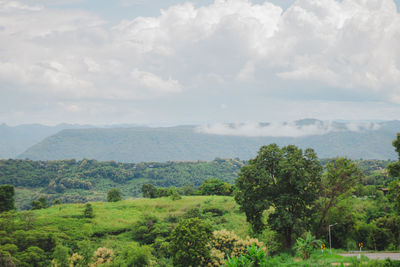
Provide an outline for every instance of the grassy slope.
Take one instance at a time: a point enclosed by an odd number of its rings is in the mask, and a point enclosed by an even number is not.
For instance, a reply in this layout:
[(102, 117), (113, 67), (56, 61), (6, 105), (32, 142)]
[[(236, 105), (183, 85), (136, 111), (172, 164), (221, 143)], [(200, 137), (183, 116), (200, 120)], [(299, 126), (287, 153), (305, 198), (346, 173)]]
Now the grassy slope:
[[(196, 207), (200, 209), (213, 207), (218, 208), (226, 212), (222, 217), (211, 217), (210, 221), (215, 229), (225, 229), (233, 231), (242, 237), (248, 236), (249, 226), (246, 221), (245, 216), (240, 210), (232, 197), (216, 196), (191, 196), (189, 197), (184, 197), (180, 200), (174, 201), (168, 198), (150, 199), (130, 199), (114, 203), (100, 202), (96, 202), (92, 203), (96, 217), (92, 219), (83, 218), (82, 214), (84, 209), (84, 204), (69, 204), (57, 205), (46, 209), (34, 211), (36, 219), (35, 223), (35, 228), (39, 228), (52, 233), (66, 240), (74, 241), (87, 239), (88, 236), (94, 248), (106, 247), (118, 250), (128, 242), (133, 241), (129, 230), (133, 227), (134, 223), (143, 215), (147, 213), (154, 214), (162, 220), (170, 216), (176, 216), (180, 218), (187, 210)], [(334, 254), (330, 255), (327, 251), (323, 254), (318, 250), (313, 253), (310, 260), (304, 261), (298, 258), (285, 254), (281, 254), (270, 259), (271, 266), (329, 266), (333, 263), (337, 264), (354, 262), (354, 259), (342, 257)]]
[[(185, 211), (191, 208), (204, 208), (215, 207), (227, 211), (222, 217), (216, 217), (212, 219), (215, 229), (226, 229), (234, 231), (238, 234), (243, 237), (247, 235), (249, 227), (243, 213), (239, 212), (237, 205), (231, 197), (215, 196), (194, 196), (192, 197), (184, 197), (180, 200), (174, 201), (168, 198), (150, 199), (130, 199), (115, 203), (99, 202), (92, 203), (95, 215), (95, 219), (87, 219), (82, 216), (84, 208), (84, 204), (69, 204), (57, 205), (46, 209), (34, 211), (36, 216), (35, 227), (46, 230), (60, 236), (64, 236), (73, 239), (79, 240), (84, 238), (84, 236), (91, 236), (91, 240), (104, 244), (113, 239), (116, 243), (130, 240), (128, 232), (136, 221), (143, 215), (147, 213), (153, 214), (163, 220), (168, 216), (176, 216), (181, 217)], [(113, 245), (118, 247), (118, 243)]]

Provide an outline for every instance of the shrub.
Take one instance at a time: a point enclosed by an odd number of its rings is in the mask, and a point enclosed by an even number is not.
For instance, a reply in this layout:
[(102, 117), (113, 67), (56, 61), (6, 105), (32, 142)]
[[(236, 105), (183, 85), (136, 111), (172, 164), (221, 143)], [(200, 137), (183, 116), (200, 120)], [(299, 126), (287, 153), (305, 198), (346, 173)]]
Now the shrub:
[(199, 208), (193, 207), (195, 208), (192, 208), (186, 211), (183, 216), (185, 219), (192, 218), (202, 218), (202, 215)]
[(213, 217), (222, 216), (225, 212), (224, 210), (217, 208), (213, 207), (215, 208), (204, 208), (203, 210), (203, 214), (207, 214), (208, 213), (212, 215)]
[(48, 208), (49, 206), (47, 199), (43, 197), (41, 197), (37, 200), (32, 201), (32, 210), (34, 210)]
[(313, 249), (319, 246), (322, 242), (319, 240), (315, 239), (315, 235), (314, 237), (310, 232), (306, 232), (305, 237), (306, 238), (301, 238), (301, 237), (296, 240), (295, 248), (302, 257), (303, 259), (307, 259), (310, 258), (310, 255)]
[(266, 248), (265, 250), (264, 244), (255, 238), (246, 237), (246, 239), (242, 239), (232, 232), (222, 229), (224, 230), (214, 231), (213, 234), (213, 238), (210, 243), (211, 247), (211, 266), (219, 266), (223, 265), (228, 258), (234, 258), (247, 253), (250, 246), (254, 245), (257, 247), (262, 249), (265, 254)]
[(230, 184), (222, 182), (220, 179), (208, 179), (203, 182), (199, 189), (201, 195), (231, 195), (232, 193), (232, 187)]
[(94, 253), (93, 259), (93, 263), (88, 266), (93, 267), (101, 265), (107, 263), (111, 263), (114, 257), (114, 251), (111, 249), (110, 249), (103, 247), (99, 247)]
[(170, 251), (173, 256), (173, 260), (174, 266), (182, 266), (186, 267), (191, 266), (199, 266), (204, 264), (210, 260), (210, 251), (209, 242), (212, 238), (212, 233), (211, 226), (197, 218), (193, 218), (189, 219), (183, 219), (176, 227), (171, 234)]
[(145, 214), (134, 226), (132, 231), (134, 240), (138, 241), (142, 244), (150, 244), (154, 243), (155, 239), (158, 237), (166, 237), (170, 234), (170, 230), (167, 224), (163, 222), (159, 222), (158, 218), (156, 216), (149, 214)]
[(92, 205), (89, 203), (88, 202), (85, 206), (84, 212), (83, 214), (85, 218), (94, 218), (94, 214)]
[(175, 191), (174, 191), (171, 196), (170, 196), (173, 201), (179, 200), (183, 198)]
[(251, 247), (247, 247), (247, 253), (239, 256), (239, 257), (228, 258), (226, 262), (226, 266), (229, 267), (262, 267), (266, 266), (266, 262), (265, 251), (254, 244), (253, 243)]
[(107, 201), (110, 202), (116, 202), (122, 200), (121, 194), (119, 190), (115, 188), (110, 190), (109, 190), (107, 194)]
[(139, 246), (136, 244), (129, 244), (129, 245), (123, 248), (120, 254), (113, 262), (112, 266), (125, 267), (129, 267), (133, 266), (138, 267), (143, 267), (150, 266), (151, 260), (152, 259), (151, 248), (150, 246)]
[(150, 183), (146, 184), (143, 184), (141, 189), (143, 197), (146, 198), (154, 198), (158, 197), (157, 190), (157, 188), (153, 185)]
[(52, 266), (57, 267), (69, 267), (70, 263), (69, 250), (67, 247), (60, 245), (58, 245), (55, 249), (53, 255)]

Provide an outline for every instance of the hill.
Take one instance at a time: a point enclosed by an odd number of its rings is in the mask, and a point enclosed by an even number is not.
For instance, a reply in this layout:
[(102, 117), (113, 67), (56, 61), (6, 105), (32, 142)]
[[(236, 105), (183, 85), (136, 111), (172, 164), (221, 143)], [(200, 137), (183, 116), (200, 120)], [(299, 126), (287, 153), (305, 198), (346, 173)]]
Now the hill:
[[(174, 201), (169, 198), (145, 199), (130, 199), (114, 203), (100, 202), (91, 203), (95, 218), (88, 218), (84, 216), (85, 204), (60, 204), (44, 209), (14, 213), (3, 213), (0, 217), (0, 228), (3, 243), (0, 251), (0, 255), (7, 257), (21, 266), (50, 266), (52, 260), (78, 262), (82, 266), (104, 266), (92, 263), (109, 255), (110, 261), (109, 266), (174, 266), (172, 262), (172, 256), (169, 252), (169, 245), (171, 241), (171, 233), (180, 221), (189, 218), (196, 218), (211, 226), (213, 231), (213, 242), (209, 242), (221, 250), (229, 246), (249, 246), (248, 243), (261, 241), (267, 252), (268, 266), (325, 266), (342, 265), (361, 266), (355, 258), (347, 258), (322, 252), (316, 248), (309, 260), (301, 260), (298, 256), (292, 257), (287, 252), (280, 255), (279, 236), (267, 227), (263, 235), (256, 236), (258, 239), (250, 239), (248, 235), (254, 236), (244, 214), (232, 197), (220, 196), (186, 196), (179, 200)], [(365, 206), (369, 211), (374, 205), (371, 199), (352, 199), (351, 201)], [(369, 266), (390, 266), (376, 261), (370, 261), (364, 257), (361, 261)], [(213, 254), (213, 259), (223, 258), (225, 253)], [(127, 264), (132, 261), (143, 264)], [(362, 209), (363, 215), (367, 212)], [(152, 264), (145, 263), (149, 260)], [(187, 250), (186, 246), (181, 250)], [(276, 255), (271, 257), (272, 252)], [(221, 266), (215, 264), (210, 266)]]
[(37, 143), (41, 141), (45, 138), (65, 129), (82, 128), (87, 128), (90, 126), (85, 126), (66, 124), (62, 124), (55, 126), (48, 126), (37, 124), (30, 124), (15, 126), (9, 126), (5, 124), (0, 124), (0, 159), (16, 158), (16, 157), (30, 147)]
[[(355, 127), (346, 123), (338, 123), (328, 124), (315, 120), (301, 120), (292, 125), (284, 124), (277, 128), (271, 124), (260, 124), (253, 130), (243, 133), (244, 127), (236, 125), (225, 125), (222, 131), (218, 132), (208, 128), (204, 129), (194, 126), (183, 126), (159, 128), (142, 127), (116, 128), (67, 129), (49, 137), (28, 149), (17, 157), (35, 160), (81, 159), (86, 158), (104, 161), (113, 160), (121, 162), (166, 161), (176, 161), (211, 160), (217, 157), (248, 159), (254, 157), (260, 146), (272, 143), (280, 145), (294, 144), (302, 148), (314, 148), (320, 158), (326, 158), (338, 156), (344, 156), (354, 159), (397, 159), (391, 144), (396, 135), (400, 130), (400, 121), (395, 121), (375, 123), (373, 127)], [(256, 131), (261, 131), (258, 135)]]
[(213, 179), (217, 178), (233, 184), (240, 169), (245, 163), (236, 160), (218, 159), (208, 162), (191, 162), (141, 163), (136, 164), (132, 163), (100, 162), (93, 160), (87, 160), (77, 161), (73, 160), (49, 161), (11, 160), (0, 160), (0, 184), (10, 184), (16, 187), (16, 203), (18, 208), (23, 209), (30, 208), (32, 200), (45, 197), (52, 201), (57, 198), (65, 202), (105, 201), (106, 192), (112, 188), (119, 188), (124, 197), (141, 196), (141, 185), (149, 182), (159, 187), (168, 187), (173, 186), (180, 187), (186, 185), (196, 187), (200, 186), (206, 179)]

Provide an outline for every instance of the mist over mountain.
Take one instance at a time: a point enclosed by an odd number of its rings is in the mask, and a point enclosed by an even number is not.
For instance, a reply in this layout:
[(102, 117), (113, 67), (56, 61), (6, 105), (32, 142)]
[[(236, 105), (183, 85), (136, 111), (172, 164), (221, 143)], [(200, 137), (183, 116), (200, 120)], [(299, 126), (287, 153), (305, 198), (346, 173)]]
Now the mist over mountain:
[(294, 144), (302, 148), (313, 148), (321, 158), (344, 156), (354, 159), (395, 159), (396, 155), (392, 146), (392, 142), (400, 128), (400, 121), (374, 122), (331, 122), (307, 119), (294, 122), (272, 123), (214, 124), (210, 125), (194, 126), (159, 127), (160, 128), (142, 127), (74, 129), (66, 129), (46, 138), (42, 141), (28, 149), (17, 157), (35, 160), (76, 159), (88, 158), (104, 161), (112, 160), (121, 162), (166, 161), (212, 160), (217, 157), (248, 159), (255, 156), (260, 146), (275, 143), (281, 146)]

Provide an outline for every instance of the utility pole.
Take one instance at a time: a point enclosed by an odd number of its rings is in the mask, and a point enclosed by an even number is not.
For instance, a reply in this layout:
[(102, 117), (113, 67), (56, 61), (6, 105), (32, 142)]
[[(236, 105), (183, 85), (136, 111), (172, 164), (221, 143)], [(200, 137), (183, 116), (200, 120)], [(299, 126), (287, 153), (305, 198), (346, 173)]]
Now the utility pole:
[(331, 249), (331, 227), (337, 224), (336, 222), (335, 224), (329, 225), (329, 238), (330, 250), (330, 254), (332, 254)]

